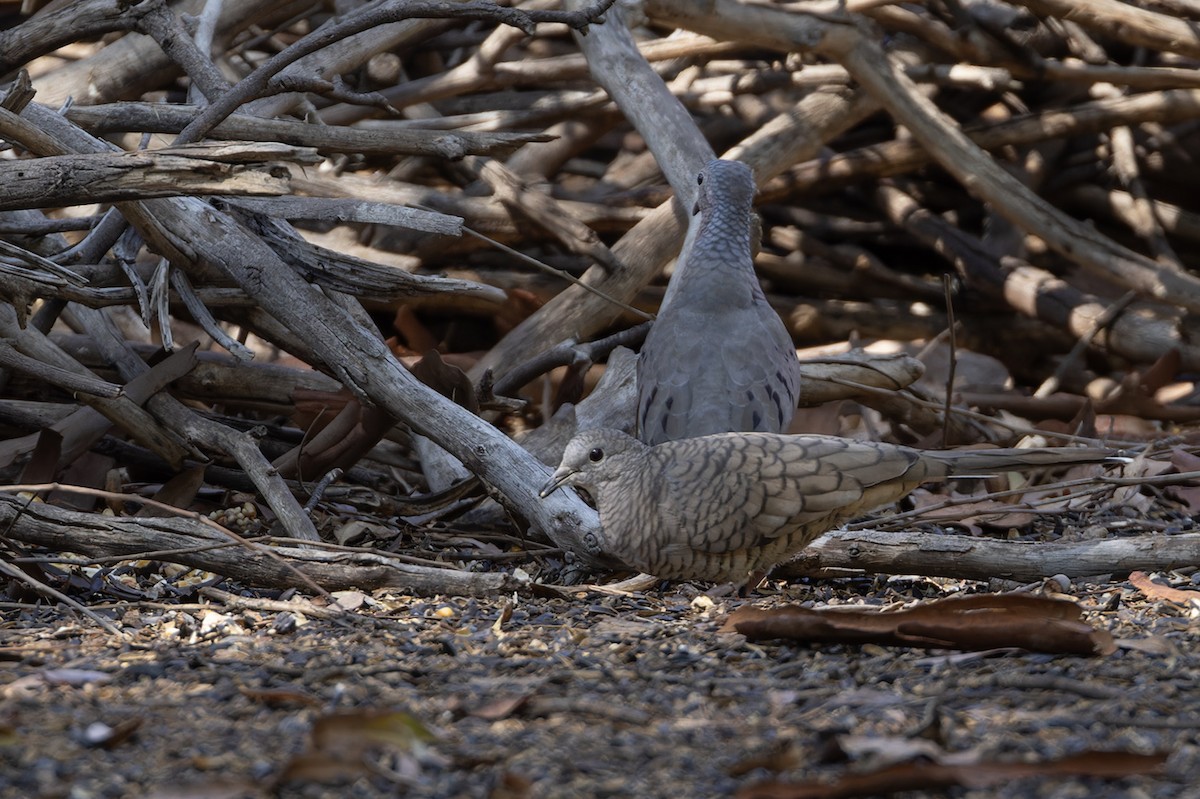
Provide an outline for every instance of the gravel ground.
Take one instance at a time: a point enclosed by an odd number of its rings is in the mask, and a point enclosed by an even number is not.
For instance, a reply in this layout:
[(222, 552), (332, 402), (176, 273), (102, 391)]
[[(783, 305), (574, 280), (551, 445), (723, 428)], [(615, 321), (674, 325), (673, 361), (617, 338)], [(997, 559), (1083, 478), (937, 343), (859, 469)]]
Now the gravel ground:
[[(354, 612), (323, 621), (307, 601), (287, 611), (257, 595), (240, 602), (183, 605), (136, 603), (98, 607), (130, 636), (127, 641), (52, 609), (8, 605), (0, 629), (0, 795), (27, 797), (237, 796), (726, 797), (768, 780), (832, 780), (926, 752), (941, 760), (988, 761), (1047, 760), (1094, 749), (1169, 755), (1165, 773), (1106, 781), (1093, 777), (1011, 779), (998, 786), (949, 789), (948, 795), (967, 797), (1200, 797), (1200, 730), (1196, 610), (1146, 599), (1126, 583), (1072, 586), (1090, 622), (1113, 633), (1121, 647), (1109, 657), (1054, 656), (1019, 652), (959, 653), (896, 648), (755, 643), (719, 630), (722, 617), (744, 600), (711, 599), (688, 584), (623, 596), (585, 589), (564, 597), (432, 600), (390, 595), (368, 598)], [(880, 578), (773, 585), (749, 600), (762, 607), (785, 603), (887, 605), (975, 589), (949, 581)]]

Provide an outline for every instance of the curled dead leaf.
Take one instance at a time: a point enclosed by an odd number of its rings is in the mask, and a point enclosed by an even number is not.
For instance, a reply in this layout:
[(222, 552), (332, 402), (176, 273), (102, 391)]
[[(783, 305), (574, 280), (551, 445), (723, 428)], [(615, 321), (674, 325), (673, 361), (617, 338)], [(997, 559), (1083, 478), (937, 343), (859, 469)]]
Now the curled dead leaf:
[(1107, 779), (1158, 773), (1166, 763), (1166, 755), (1090, 750), (1056, 760), (1036, 762), (1004, 762), (990, 761), (942, 763), (919, 760), (890, 766), (867, 773), (846, 775), (832, 783), (822, 782), (789, 783), (770, 781), (742, 789), (736, 795), (737, 799), (840, 799), (893, 794), (902, 791), (926, 792), (954, 787), (980, 788), (1029, 777), (1059, 777), (1080, 776)]
[(753, 640), (778, 638), (815, 643), (875, 644), (973, 650), (1012, 647), (1057, 654), (1106, 655), (1116, 650), (1110, 634), (1081, 621), (1081, 609), (1074, 602), (1022, 594), (1000, 594), (948, 598), (921, 603), (898, 611), (867, 611), (840, 607), (814, 610), (793, 605), (767, 610), (750, 607), (741, 608), (729, 615), (724, 629), (738, 632)]
[(1134, 571), (1129, 576), (1129, 582), (1148, 598), (1169, 601), (1185, 605), (1191, 603), (1200, 603), (1200, 591), (1192, 591), (1177, 589), (1154, 582), (1144, 571)]

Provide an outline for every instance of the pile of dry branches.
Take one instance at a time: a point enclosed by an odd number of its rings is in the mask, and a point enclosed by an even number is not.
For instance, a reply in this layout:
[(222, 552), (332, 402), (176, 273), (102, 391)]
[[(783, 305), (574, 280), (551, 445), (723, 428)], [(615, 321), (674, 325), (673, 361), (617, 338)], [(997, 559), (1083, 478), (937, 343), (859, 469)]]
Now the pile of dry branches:
[[(0, 360), (3, 371), (0, 517), (16, 556), (31, 545), (81, 553), (95, 562), (138, 555), (196, 566), (259, 585), (398, 587), (424, 592), (489, 592), (514, 588), (524, 578), (504, 570), (469, 572), (373, 549), (334, 546), (321, 536), (394, 517), (417, 521), (467, 500), (476, 479), (536, 538), (593, 562), (603, 549), (596, 514), (569, 491), (536, 498), (556, 448), (575, 423), (628, 420), (629, 358), (613, 352), (602, 390), (517, 444), (505, 429), (536, 426), (553, 408), (514, 402), (519, 389), (555, 366), (567, 367), (554, 404), (579, 398), (586, 368), (637, 334), (574, 346), (643, 322), (661, 295), (662, 272), (681, 247), (700, 166), (715, 155), (749, 162), (759, 182), (764, 235), (757, 266), (798, 343), (940, 340), (994, 356), (1037, 393), (1029, 397), (952, 384), (952, 401), (1087, 427), (1097, 413), (1142, 422), (1120, 426), (1118, 443), (1132, 445), (1197, 416), (1184, 375), (1200, 366), (1192, 314), (1200, 309), (1200, 284), (1188, 243), (1200, 237), (1193, 153), (1200, 117), (1200, 6), (1190, 0), (882, 3), (647, 0), (642, 3), (463, 2), (30, 0), (0, 4), (0, 138), (11, 146), (0, 162)], [(928, 444), (996, 439), (998, 429), (949, 410), (949, 399), (894, 391), (920, 374), (908, 356), (885, 360), (860, 357), (812, 365), (808, 405), (854, 395), (883, 414), (896, 436)], [(248, 543), (205, 517), (160, 510), (228, 504), (239, 491), (277, 536)], [(1200, 561), (1188, 535), (1187, 550), (1159, 561), (1131, 560), (1126, 569)], [(50, 484), (64, 501), (34, 502), (16, 487)]]

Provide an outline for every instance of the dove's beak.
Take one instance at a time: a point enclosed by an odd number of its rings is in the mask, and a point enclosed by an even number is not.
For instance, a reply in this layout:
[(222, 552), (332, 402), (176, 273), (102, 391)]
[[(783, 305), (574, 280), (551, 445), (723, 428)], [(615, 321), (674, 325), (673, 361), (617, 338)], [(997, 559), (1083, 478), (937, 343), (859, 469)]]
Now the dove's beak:
[(539, 497), (543, 499), (566, 483), (569, 478), (575, 474), (577, 470), (571, 468), (566, 466), (560, 466), (553, 474), (550, 480), (543, 486), (539, 492)]

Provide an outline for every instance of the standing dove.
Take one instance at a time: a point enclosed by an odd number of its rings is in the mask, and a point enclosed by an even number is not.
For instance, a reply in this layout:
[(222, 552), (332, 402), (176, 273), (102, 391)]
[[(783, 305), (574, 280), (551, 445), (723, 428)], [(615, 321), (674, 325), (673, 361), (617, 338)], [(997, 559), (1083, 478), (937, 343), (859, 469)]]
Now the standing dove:
[(731, 431), (785, 432), (795, 410), (801, 369), (793, 343), (780, 317), (767, 301), (753, 269), (751, 250), (752, 208), (755, 185), (751, 168), (739, 162), (713, 159), (698, 176), (699, 196), (694, 213), (699, 215), (690, 248), (685, 247), (659, 313), (645, 341), (638, 362), (638, 439), (648, 444)]
[(696, 579), (740, 583), (788, 558), (835, 525), (903, 497), (922, 483), (991, 472), (1069, 464), (1126, 461), (1100, 449), (1067, 448), (922, 451), (902, 446), (817, 435), (782, 435), (763, 433), (724, 433), (649, 446), (621, 432), (607, 428), (581, 432), (567, 445), (561, 464), (540, 494), (544, 497), (563, 484), (588, 490), (598, 509), (604, 538), (603, 550), (629, 566), (664, 579)]

